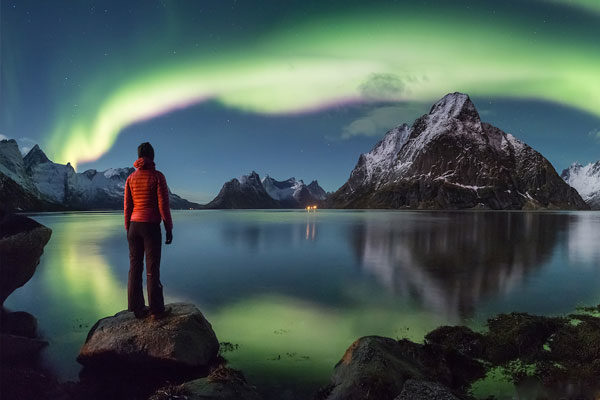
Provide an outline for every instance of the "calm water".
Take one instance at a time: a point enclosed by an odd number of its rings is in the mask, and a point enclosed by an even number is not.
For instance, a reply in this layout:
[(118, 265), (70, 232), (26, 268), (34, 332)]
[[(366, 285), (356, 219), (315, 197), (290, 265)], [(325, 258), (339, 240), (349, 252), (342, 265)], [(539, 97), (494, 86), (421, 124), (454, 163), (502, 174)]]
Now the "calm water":
[[(546, 314), (567, 313), (578, 305), (600, 304), (600, 212), (556, 213), (490, 212), (322, 211), (275, 211), (183, 211), (174, 213), (174, 244), (163, 248), (162, 277), (167, 302), (180, 301), (194, 302), (207, 316), (220, 340), (240, 345), (238, 349), (224, 354), (232, 366), (242, 369), (252, 383), (281, 392), (281, 398), (293, 398), (292, 392), (304, 394), (327, 382), (332, 369), (345, 350), (357, 337), (373, 334), (422, 340), (425, 333), (441, 324), (468, 324), (479, 327), (486, 318), (499, 312), (522, 311)], [(46, 363), (63, 379), (76, 379), (80, 367), (74, 360), (93, 322), (126, 308), (128, 252), (121, 213), (36, 214), (32, 217), (54, 230), (34, 278), (6, 300), (7, 308), (28, 311), (38, 317), (40, 330), (51, 343), (44, 355)], [(483, 382), (477, 390), (501, 392), (505, 398), (513, 397), (515, 389), (506, 384)]]

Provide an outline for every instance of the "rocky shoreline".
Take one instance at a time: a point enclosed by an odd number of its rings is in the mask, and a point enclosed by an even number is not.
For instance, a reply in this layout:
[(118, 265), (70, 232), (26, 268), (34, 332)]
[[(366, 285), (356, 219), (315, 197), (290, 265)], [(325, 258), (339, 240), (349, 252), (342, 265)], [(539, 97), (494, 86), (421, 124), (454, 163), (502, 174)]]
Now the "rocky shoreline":
[(500, 314), (488, 320), (486, 332), (476, 332), (465, 326), (442, 326), (428, 333), (425, 337), (424, 344), (417, 344), (404, 339), (398, 340), (374, 336), (361, 338), (351, 345), (335, 368), (330, 385), (322, 389), (314, 400), (364, 399), (472, 399), (470, 388), (472, 384), (497, 368), (517, 386), (528, 379), (536, 379), (547, 388), (565, 399), (596, 399), (600, 391), (600, 306), (579, 309), (577, 313), (562, 317), (547, 317), (520, 313)]
[(1, 349), (0, 358), (3, 364), (10, 362), (17, 362), (24, 357), (34, 358), (48, 343), (38, 337), (36, 318), (27, 312), (12, 312), (4, 308), (4, 301), (15, 290), (28, 282), (34, 274), (44, 247), (50, 238), (52, 230), (26, 217), (9, 214), (0, 209), (0, 345)]
[[(516, 385), (532, 379), (566, 399), (595, 399), (600, 393), (600, 306), (579, 309), (568, 316), (548, 317), (521, 313), (501, 314), (489, 319), (484, 331), (476, 331), (464, 326), (442, 326), (428, 333), (422, 343), (377, 336), (361, 337), (351, 344), (333, 368), (330, 383), (315, 392), (312, 400), (388, 399), (393, 400), (424, 399), (457, 400), (474, 399), (472, 385), (498, 369)], [(264, 392), (247, 381), (243, 373), (229, 367), (223, 355), (228, 346), (221, 346), (210, 323), (195, 305), (187, 303), (173, 303), (169, 314), (160, 319), (147, 318), (136, 319), (132, 312), (124, 311), (99, 320), (90, 330), (77, 359), (84, 367), (77, 382), (62, 383), (38, 363), (39, 352), (49, 344), (38, 336), (36, 317), (24, 312), (12, 312), (1, 308), (1, 340), (0, 397), (8, 399), (148, 399), (155, 400), (184, 399), (257, 400), (265, 398)], [(3, 300), (33, 275), (51, 231), (29, 218), (2, 213), (0, 217), (0, 250)]]
[[(464, 326), (442, 326), (428, 333), (422, 343), (376, 336), (361, 337), (350, 345), (334, 368), (329, 384), (319, 390), (312, 396), (312, 400), (404, 400), (411, 399), (470, 400), (475, 398), (471, 393), (472, 384), (498, 368), (516, 385), (533, 378), (566, 399), (595, 399), (600, 390), (600, 310), (600, 306), (580, 309), (577, 313), (562, 317), (547, 317), (521, 313), (501, 314), (488, 320), (486, 330), (478, 332)], [(138, 320), (128, 311), (119, 312), (115, 316), (102, 319), (92, 328), (78, 358), (84, 366), (80, 382), (70, 385), (70, 399), (135, 398), (157, 400), (191, 399), (256, 400), (265, 398), (260, 390), (247, 381), (242, 372), (229, 368), (226, 359), (219, 354), (219, 344), (210, 324), (193, 304), (175, 303), (169, 305), (173, 310), (172, 314), (157, 322), (149, 318)]]

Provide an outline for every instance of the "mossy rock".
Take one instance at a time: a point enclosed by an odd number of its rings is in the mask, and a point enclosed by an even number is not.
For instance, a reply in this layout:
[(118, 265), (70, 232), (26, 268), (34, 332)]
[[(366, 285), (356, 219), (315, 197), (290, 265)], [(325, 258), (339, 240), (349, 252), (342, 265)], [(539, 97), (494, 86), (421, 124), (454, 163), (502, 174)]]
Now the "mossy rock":
[(466, 357), (481, 358), (484, 354), (484, 344), (485, 338), (483, 334), (476, 332), (465, 326), (442, 326), (432, 331), (425, 336), (425, 339), (427, 343), (435, 344), (454, 349)]
[(497, 365), (504, 364), (512, 360), (519, 359), (525, 362), (543, 360), (547, 353), (544, 347), (551, 335), (560, 329), (570, 324), (566, 318), (537, 316), (524, 313), (511, 313), (509, 314), (501, 314), (488, 320), (487, 324), (489, 331), (485, 336), (485, 358)]

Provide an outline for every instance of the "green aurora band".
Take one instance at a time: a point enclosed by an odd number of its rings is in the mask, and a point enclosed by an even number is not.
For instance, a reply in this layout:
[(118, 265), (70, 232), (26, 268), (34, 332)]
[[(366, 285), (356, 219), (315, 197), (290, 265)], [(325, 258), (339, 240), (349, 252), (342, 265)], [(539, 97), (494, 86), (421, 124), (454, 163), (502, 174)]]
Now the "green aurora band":
[(600, 1), (596, 0), (543, 0), (549, 2), (561, 4), (567, 6), (573, 6), (578, 7), (584, 10), (600, 13)]
[[(399, 17), (398, 10), (381, 9), (332, 16), (325, 15), (278, 28), (254, 41), (208, 58), (197, 53), (184, 59), (144, 66), (119, 81), (106, 82), (106, 78), (91, 79), (89, 87), (82, 90), (88, 100), (78, 114), (60, 113), (47, 144), (50, 155), (58, 162), (78, 163), (95, 160), (110, 149), (120, 132), (129, 125), (210, 99), (232, 109), (263, 114), (279, 114), (305, 112), (349, 102), (399, 101), (432, 102), (449, 92), (460, 91), (475, 96), (490, 96), (542, 100), (566, 105), (596, 115), (600, 115), (600, 42), (583, 31), (568, 35), (555, 27), (537, 35), (523, 18), (503, 16), (502, 25), (495, 20), (462, 16), (458, 11), (433, 14), (424, 10), (409, 10)], [(103, 96), (94, 95), (94, 88), (103, 87)]]

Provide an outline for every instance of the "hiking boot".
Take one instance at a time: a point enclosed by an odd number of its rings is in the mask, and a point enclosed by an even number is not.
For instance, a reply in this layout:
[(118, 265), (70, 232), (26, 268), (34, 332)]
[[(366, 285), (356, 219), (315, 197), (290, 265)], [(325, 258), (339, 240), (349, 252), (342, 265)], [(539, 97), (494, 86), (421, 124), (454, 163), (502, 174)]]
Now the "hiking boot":
[(152, 313), (150, 314), (150, 318), (153, 320), (158, 320), (163, 318), (171, 314), (172, 310), (172, 308), (170, 307), (166, 307), (162, 312), (156, 313)]
[(137, 310), (133, 310), (134, 314), (136, 319), (142, 319), (146, 317), (150, 314), (150, 310), (148, 307), (144, 307), (141, 309)]

